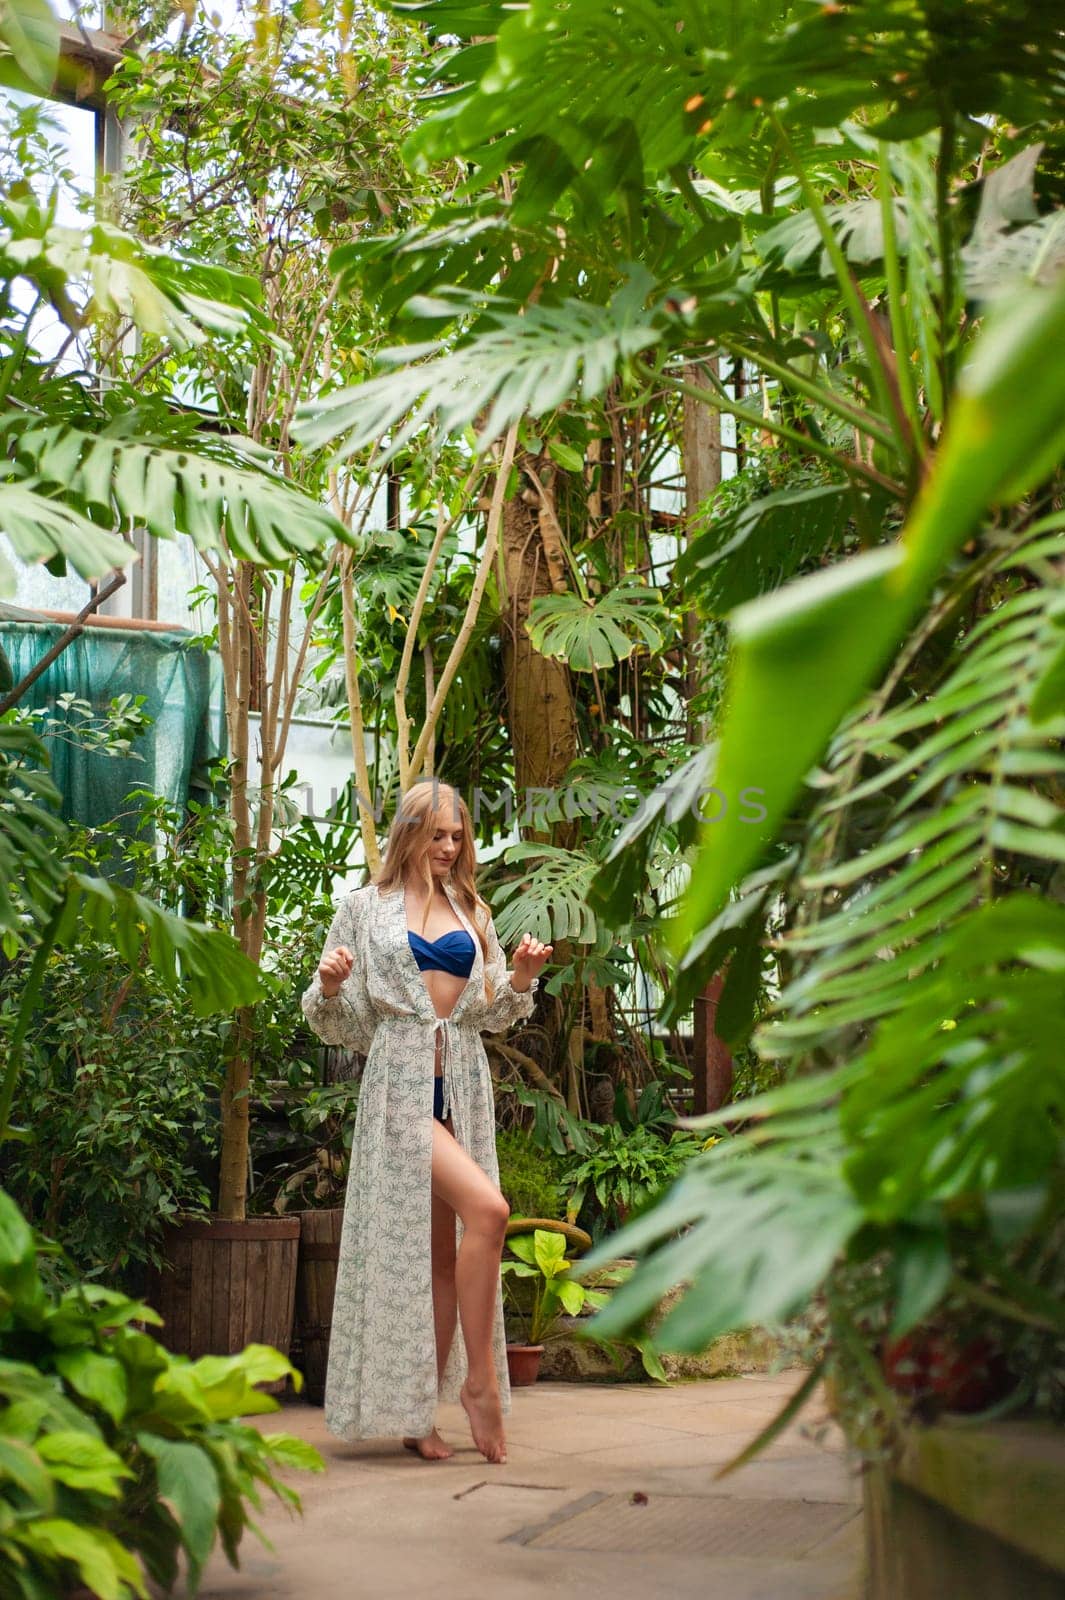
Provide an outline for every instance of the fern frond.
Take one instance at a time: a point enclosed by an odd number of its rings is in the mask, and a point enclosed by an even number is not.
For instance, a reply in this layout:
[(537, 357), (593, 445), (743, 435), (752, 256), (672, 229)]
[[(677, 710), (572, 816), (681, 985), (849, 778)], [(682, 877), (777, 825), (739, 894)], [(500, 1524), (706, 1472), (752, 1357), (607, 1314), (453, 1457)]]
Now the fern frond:
[[(937, 689), (924, 697), (854, 721), (840, 743), (834, 763), (840, 792), (827, 794), (814, 818), (811, 837), (823, 840), (839, 829), (833, 860), (807, 872), (799, 885), (817, 911), (781, 941), (799, 970), (780, 998), (776, 1017), (758, 1038), (761, 1050), (782, 1058), (833, 1045), (842, 1029), (861, 1032), (904, 1006), (913, 983), (956, 952), (959, 924), (1014, 883), (1037, 882), (1065, 860), (1065, 819), (1060, 806), (1061, 739), (1065, 717), (1033, 724), (1029, 710), (1035, 690), (1062, 647), (1053, 588), (1016, 591), (972, 628), (957, 664)], [(873, 769), (857, 786), (851, 781), (857, 760)]]

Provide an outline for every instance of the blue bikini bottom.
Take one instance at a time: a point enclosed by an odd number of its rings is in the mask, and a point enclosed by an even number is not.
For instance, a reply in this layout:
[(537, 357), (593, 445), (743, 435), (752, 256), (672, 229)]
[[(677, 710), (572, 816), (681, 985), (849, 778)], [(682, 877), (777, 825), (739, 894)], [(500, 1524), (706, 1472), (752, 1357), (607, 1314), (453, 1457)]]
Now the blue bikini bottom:
[(444, 1122), (443, 1111), (443, 1079), (441, 1075), (434, 1078), (434, 1088), (433, 1115), (436, 1120)]

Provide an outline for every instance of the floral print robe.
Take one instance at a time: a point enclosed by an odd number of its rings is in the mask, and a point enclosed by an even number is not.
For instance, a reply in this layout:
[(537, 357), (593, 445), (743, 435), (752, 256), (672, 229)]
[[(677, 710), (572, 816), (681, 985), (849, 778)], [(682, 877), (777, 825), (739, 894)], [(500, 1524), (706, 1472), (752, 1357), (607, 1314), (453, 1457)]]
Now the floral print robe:
[[(409, 944), (403, 889), (382, 894), (373, 885), (351, 892), (340, 902), (326, 941), (325, 952), (345, 944), (355, 956), (352, 972), (336, 996), (323, 996), (317, 972), (301, 1003), (309, 1025), (326, 1044), (353, 1048), (367, 1055), (357, 1109), (343, 1223), (325, 1395), (325, 1419), (330, 1431), (345, 1439), (426, 1435), (433, 1429), (438, 1396), (431, 1282), (431, 1140), (436, 1030), (441, 1031), (446, 1115), (449, 1108), (455, 1137), (493, 1182), (498, 1182), (492, 1082), (480, 1031), (500, 1031), (533, 1011), (534, 994), (514, 991), (493, 923), (486, 925), (487, 965), (475, 929), (450, 889), (446, 891), (460, 923), (474, 936), (475, 954), (471, 975), (448, 1020), (438, 1018)], [(467, 1369), (461, 1330), (457, 1328), (439, 1396), (455, 1400)], [(494, 1357), (504, 1409), (510, 1408), (501, 1293), (496, 1306)]]

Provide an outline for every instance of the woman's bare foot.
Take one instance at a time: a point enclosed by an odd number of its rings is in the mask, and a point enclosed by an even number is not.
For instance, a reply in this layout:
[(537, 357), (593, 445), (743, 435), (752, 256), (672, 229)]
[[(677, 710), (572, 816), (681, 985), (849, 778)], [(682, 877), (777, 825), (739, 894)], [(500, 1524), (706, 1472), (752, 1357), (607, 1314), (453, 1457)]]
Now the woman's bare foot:
[(441, 1437), (435, 1427), (430, 1434), (421, 1438), (407, 1437), (402, 1441), (405, 1448), (418, 1454), (423, 1460), (432, 1461), (449, 1459), (454, 1454), (453, 1450)]
[(506, 1446), (501, 1405), (498, 1390), (495, 1385), (475, 1392), (467, 1379), (460, 1392), (461, 1403), (468, 1416), (475, 1445), (488, 1462), (501, 1465), (506, 1462)]

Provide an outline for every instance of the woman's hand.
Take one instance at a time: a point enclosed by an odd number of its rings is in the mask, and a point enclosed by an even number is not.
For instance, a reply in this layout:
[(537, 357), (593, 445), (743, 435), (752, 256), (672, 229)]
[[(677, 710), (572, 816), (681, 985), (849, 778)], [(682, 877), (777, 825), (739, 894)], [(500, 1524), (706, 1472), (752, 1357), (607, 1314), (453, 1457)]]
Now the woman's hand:
[(511, 986), (517, 992), (526, 993), (553, 952), (553, 946), (536, 940), (531, 934), (525, 933), (513, 957)]
[(343, 982), (350, 976), (354, 962), (353, 954), (346, 946), (340, 945), (323, 957), (318, 968), (318, 975), (322, 994), (326, 997), (333, 997), (338, 993)]

